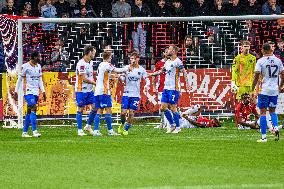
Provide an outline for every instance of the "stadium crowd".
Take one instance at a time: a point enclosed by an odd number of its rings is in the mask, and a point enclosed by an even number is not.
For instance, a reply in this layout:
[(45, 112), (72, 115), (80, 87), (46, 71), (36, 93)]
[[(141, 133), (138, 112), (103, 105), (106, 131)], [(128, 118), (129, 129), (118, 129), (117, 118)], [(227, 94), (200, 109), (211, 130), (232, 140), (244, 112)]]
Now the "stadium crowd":
[[(142, 17), (153, 16), (157, 17), (172, 16), (180, 17), (185, 16), (228, 15), (262, 15), (280, 14), (284, 13), (284, 5), (283, 1), (269, 0), (214, 0), (207, 1), (201, 0), (174, 0), (170, 1), (162, 0), (134, 0), (130, 1), (120, 0), (97, 1), (79, 0), (77, 2), (73, 0), (59, 0), (54, 2), (50, 0), (8, 0), (0, 3), (1, 13), (3, 14), (27, 16), (31, 17), (58, 18), (72, 17), (77, 18), (114, 17)], [(43, 54), (41, 64), (44, 71), (66, 71), (67, 66), (71, 70), (75, 70), (75, 64), (79, 59), (73, 57), (77, 54), (73, 50), (83, 47), (79, 46), (87, 43), (87, 39), (94, 35), (95, 31), (99, 29), (98, 26), (90, 24), (81, 24), (77, 33), (76, 39), (66, 48), (67, 44), (67, 40), (70, 40), (71, 32), (79, 27), (69, 24), (42, 23), (41, 26), (34, 24), (25, 24), (23, 30), (24, 34), (23, 39), (25, 61), (29, 60), (29, 55), (32, 50), (37, 50)], [(199, 68), (208, 67), (221, 67), (219, 66), (233, 63), (223, 58), (226, 56), (236, 56), (239, 51), (234, 42), (225, 45), (226, 49), (223, 48), (219, 28), (215, 26), (209, 28), (206, 34), (208, 38), (202, 39), (200, 37), (188, 32), (188, 28), (181, 28), (176, 22), (176, 25), (170, 25), (169, 32), (172, 32), (171, 43), (177, 44), (182, 50), (179, 55), (187, 68), (196, 68), (197, 62)], [(107, 41), (108, 45), (112, 45), (114, 41), (120, 41), (122, 36), (126, 36), (122, 41), (123, 45), (128, 46), (123, 53), (116, 51), (114, 53), (115, 65), (119, 67), (123, 65), (122, 61), (127, 61), (125, 57), (127, 53), (133, 50), (139, 52), (142, 61), (151, 66), (146, 67), (150, 69), (153, 64), (152, 59), (158, 57), (163, 49), (162, 45), (157, 42), (153, 43), (158, 37), (155, 36), (155, 27), (148, 24), (140, 23), (128, 25), (126, 29), (124, 25), (116, 25), (110, 33), (110, 40)], [(239, 40), (244, 37), (252, 42), (252, 54), (259, 58), (260, 54), (261, 45), (268, 40), (266, 37), (258, 41), (254, 41), (261, 35), (266, 35), (264, 30), (262, 33), (256, 30), (264, 24), (250, 21), (246, 22), (247, 32), (241, 36), (237, 36)], [(274, 23), (266, 24), (266, 29), (272, 31), (268, 35), (275, 35), (268, 39), (275, 43), (277, 49), (274, 53), (284, 60), (283, 44), (284, 23)], [(100, 49), (107, 44), (105, 44), (104, 38), (102, 44), (92, 44)], [(149, 55), (152, 47), (155, 51), (154, 55)], [(0, 46), (0, 52), (3, 52), (2, 44)], [(199, 64), (205, 61), (205, 66)], [(226, 51), (225, 55), (219, 52)], [(277, 30), (277, 34), (273, 33)]]

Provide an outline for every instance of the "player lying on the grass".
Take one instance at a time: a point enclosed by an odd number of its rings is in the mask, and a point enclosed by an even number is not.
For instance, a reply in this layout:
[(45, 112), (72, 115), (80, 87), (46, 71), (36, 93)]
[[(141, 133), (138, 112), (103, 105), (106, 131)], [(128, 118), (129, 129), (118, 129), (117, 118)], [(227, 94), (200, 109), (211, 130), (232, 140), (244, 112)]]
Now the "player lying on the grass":
[(199, 127), (202, 128), (217, 127), (221, 127), (221, 125), (218, 119), (215, 118), (211, 120), (207, 118), (200, 115), (202, 111), (202, 107), (200, 105), (196, 105), (183, 112), (182, 113), (182, 117), (180, 120), (181, 123), (180, 124), (182, 128), (195, 128)]
[(179, 133), (181, 129), (180, 128), (180, 124), (179, 122), (180, 116), (177, 110), (177, 106), (180, 95), (180, 83), (179, 79), (180, 75), (180, 72), (182, 72), (185, 78), (186, 88), (188, 91), (190, 87), (189, 88), (187, 77), (187, 73), (184, 67), (182, 62), (177, 56), (179, 49), (176, 45), (171, 45), (168, 50), (168, 55), (170, 56), (170, 60), (167, 60), (163, 69), (159, 71), (152, 74), (150, 75), (154, 76), (158, 75), (164, 72), (166, 73), (165, 80), (165, 84), (161, 99), (162, 103), (161, 108), (170, 124), (170, 128), (169, 126), (166, 133)]
[(117, 133), (113, 131), (112, 124), (112, 101), (110, 88), (109, 84), (109, 80), (111, 73), (111, 72), (120, 73), (125, 73), (132, 70), (132, 66), (130, 66), (123, 68), (118, 68), (114, 67), (111, 63), (111, 52), (103, 52), (102, 57), (103, 55), (103, 62), (100, 63), (97, 72), (97, 77), (95, 89), (95, 106), (98, 110), (94, 120), (94, 131), (93, 135), (95, 136), (99, 136), (103, 135), (99, 132), (99, 127), (101, 116), (102, 115), (104, 110), (106, 111), (105, 118), (105, 120), (107, 124), (108, 131), (108, 135), (112, 136), (113, 135), (118, 135)]
[[(252, 91), (254, 91), (256, 85), (259, 79), (260, 74), (263, 78), (262, 80), (261, 89), (258, 95), (258, 106), (260, 109), (260, 125), (262, 136), (260, 140), (257, 140), (257, 142), (267, 142), (266, 133), (267, 123), (266, 116), (266, 112), (269, 108), (270, 117), (274, 127), (276, 139), (274, 140), (279, 140), (278, 116), (275, 112), (277, 105), (277, 100), (279, 93), (284, 91), (283, 87), (284, 85), (284, 70), (283, 65), (280, 59), (273, 55), (273, 51), (269, 43), (265, 43), (262, 48), (263, 57), (258, 60), (256, 65), (254, 78), (252, 87)], [(279, 75), (282, 78), (279, 85)], [(252, 93), (252, 97), (256, 96)]]
[[(142, 79), (145, 79), (146, 83), (144, 87), (144, 92), (146, 93), (149, 89), (150, 84), (150, 80), (147, 77), (147, 73), (145, 69), (141, 66), (139, 64), (139, 60), (140, 60), (139, 56), (137, 52), (133, 52), (130, 57), (130, 65), (125, 67), (127, 68), (130, 66), (132, 67), (132, 71), (130, 71), (126, 72), (125, 77), (125, 85), (122, 99), (121, 112), (121, 124), (118, 129), (118, 134), (128, 135), (128, 131), (131, 126), (133, 122), (134, 116), (134, 111), (138, 110), (140, 98), (140, 84)], [(127, 122), (126, 119), (126, 114), (128, 113)]]
[(237, 104), (235, 112), (236, 125), (238, 129), (258, 129), (259, 127), (257, 123), (257, 122), (259, 118), (259, 114), (257, 113), (256, 106), (251, 100), (251, 98), (249, 94), (247, 93), (245, 93), (241, 95), (241, 101)]
[(36, 115), (37, 105), (39, 93), (39, 87), (41, 91), (42, 91), (44, 100), (46, 100), (46, 96), (42, 77), (42, 71), (41, 67), (39, 63), (41, 56), (39, 52), (37, 51), (33, 51), (30, 56), (31, 57), (30, 61), (22, 65), (21, 72), (18, 77), (18, 79), (15, 92), (15, 98), (17, 98), (19, 91), (19, 90), (23, 90), (22, 86), (24, 86), (21, 81), (25, 81), (25, 84), (26, 88), (24, 97), (27, 104), (27, 113), (25, 117), (25, 121), (23, 129), (22, 137), (31, 137), (28, 133), (28, 129), (30, 124), (32, 125), (33, 137), (39, 137), (42, 135), (37, 131), (36, 124)]
[(95, 85), (93, 70), (93, 64), (92, 60), (95, 56), (96, 52), (96, 49), (92, 46), (87, 45), (89, 46), (85, 46), (83, 53), (83, 58), (78, 61), (76, 68), (76, 82), (75, 86), (76, 98), (77, 110), (76, 119), (78, 127), (78, 135), (81, 136), (87, 135), (83, 132), (82, 127), (82, 118), (83, 110), (85, 106), (90, 105), (92, 106), (92, 110), (90, 112), (86, 128), (85, 126), (84, 130), (89, 130), (92, 135), (93, 133), (90, 125), (93, 121), (96, 114), (95, 101), (95, 99), (93, 89), (93, 85)]

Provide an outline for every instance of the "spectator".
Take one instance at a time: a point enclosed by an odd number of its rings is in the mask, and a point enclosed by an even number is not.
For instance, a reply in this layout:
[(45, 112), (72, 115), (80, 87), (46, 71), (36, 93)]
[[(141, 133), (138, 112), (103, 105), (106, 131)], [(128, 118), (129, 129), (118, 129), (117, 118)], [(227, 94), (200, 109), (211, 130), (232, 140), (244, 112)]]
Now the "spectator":
[(242, 5), (240, 4), (240, 0), (231, 0), (231, 3), (227, 4), (225, 12), (226, 12), (226, 15), (234, 16), (239, 15), (243, 15), (244, 13), (244, 11)]
[(210, 15), (216, 16), (220, 16), (225, 15), (225, 6), (223, 4), (223, 0), (215, 0), (214, 5), (211, 10), (210, 13)]
[(14, 0), (6, 0), (6, 6), (2, 8), (1, 13), (2, 14), (17, 15), (17, 12), (15, 7), (14, 6)]
[(195, 16), (204, 16), (209, 15), (209, 8), (207, 4), (206, 4), (204, 0), (197, 0), (196, 3), (193, 4), (192, 9), (192, 14), (190, 15)]
[(26, 16), (36, 16), (36, 15), (33, 9), (32, 8), (32, 3), (30, 1), (26, 1), (28, 2), (25, 2), (24, 6), (22, 10), (22, 11), (25, 10), (27, 14)]
[(158, 6), (155, 7), (154, 12), (154, 16), (159, 17), (167, 17), (171, 16), (171, 10), (169, 6), (167, 5), (165, 0), (158, 0)]
[[(47, 0), (45, 1), (46, 3), (41, 8), (41, 13), (42, 17), (47, 18), (56, 18), (56, 13), (57, 15), (56, 8), (52, 5), (52, 1), (51, 0)], [(45, 30), (54, 30), (55, 28), (55, 23), (43, 23), (42, 25), (42, 29)]]
[(280, 14), (281, 14), (281, 10), (280, 6), (276, 4), (276, 0), (266, 0), (268, 1), (264, 3), (262, 7), (262, 14), (265, 15)]
[(248, 0), (245, 7), (244, 8), (245, 14), (250, 15), (258, 15), (262, 14), (261, 11), (261, 5), (256, 1), (258, 0)]
[(74, 9), (73, 13), (73, 17), (80, 17), (80, 12), (82, 8), (82, 6), (86, 7), (87, 13), (90, 17), (97, 17), (97, 15), (94, 10), (92, 6), (89, 4), (88, 4), (86, 0), (79, 0), (77, 4)]
[(185, 11), (182, 4), (181, 0), (173, 0), (172, 7), (171, 15), (177, 17), (182, 17), (186, 16)]
[(130, 17), (131, 15), (131, 6), (126, 2), (124, 1), (126, 0), (117, 0), (116, 3), (115, 2), (112, 6), (111, 14), (112, 12), (112, 17), (117, 18), (123, 18)]
[[(142, 23), (138, 23), (138, 25), (134, 25), (134, 31), (132, 31), (133, 49), (134, 47), (135, 51), (139, 53), (141, 58), (145, 58), (146, 54), (146, 42), (147, 28), (144, 28), (147, 26)], [(135, 0), (135, 4), (132, 8), (131, 12), (133, 17), (148, 17), (152, 15), (150, 10), (147, 4), (143, 3), (143, 0)]]
[(54, 7), (56, 8), (57, 14), (58, 17), (62, 17), (63, 12), (64, 13), (68, 13), (68, 14), (72, 13), (69, 11), (71, 10), (70, 3), (68, 1), (62, 0), (58, 0), (58, 1), (54, 3)]
[(274, 52), (275, 56), (277, 56), (280, 60), (281, 58), (283, 65), (284, 63), (284, 39), (278, 39), (277, 42), (277, 46)]
[[(116, 3), (115, 2), (112, 6), (111, 14), (112, 12), (112, 17), (117, 18), (123, 18), (130, 17), (131, 15), (131, 6), (123, 0), (117, 0)], [(118, 40), (123, 38), (122, 36), (124, 29), (124, 25), (119, 23), (117, 23), (113, 26), (112, 30), (112, 34), (115, 40)], [(127, 32), (126, 30), (125, 32)]]
[(68, 64), (69, 58), (68, 52), (67, 52), (63, 46), (63, 41), (60, 39), (59, 38), (55, 44), (54, 48), (52, 49), (51, 60), (53, 67), (53, 71), (65, 72), (66, 70), (66, 65)]
[(88, 14), (87, 7), (85, 6), (81, 6), (80, 9), (80, 15), (79, 13), (78, 18), (91, 18), (92, 16)]
[(118, 60), (119, 60), (118, 56), (115, 55), (113, 50), (111, 46), (112, 45), (105, 43), (107, 44), (103, 44), (102, 46), (103, 52), (110, 52), (112, 55), (111, 64), (115, 66), (116, 67), (122, 67), (118, 64)]
[[(188, 35), (185, 37), (184, 44), (185, 50), (187, 55), (192, 56), (198, 56), (199, 54), (199, 47), (197, 45), (199, 44), (194, 44), (199, 42), (194, 42), (192, 37)], [(195, 39), (195, 41), (198, 41), (198, 39)]]
[(30, 42), (23, 47), (24, 60), (27, 61), (30, 59), (30, 55), (33, 51), (37, 51), (41, 54), (41, 58), (42, 58), (40, 62), (41, 66), (45, 65), (47, 60), (48, 60), (47, 57), (44, 46), (41, 42), (39, 42), (37, 35), (34, 33), (32, 33)]

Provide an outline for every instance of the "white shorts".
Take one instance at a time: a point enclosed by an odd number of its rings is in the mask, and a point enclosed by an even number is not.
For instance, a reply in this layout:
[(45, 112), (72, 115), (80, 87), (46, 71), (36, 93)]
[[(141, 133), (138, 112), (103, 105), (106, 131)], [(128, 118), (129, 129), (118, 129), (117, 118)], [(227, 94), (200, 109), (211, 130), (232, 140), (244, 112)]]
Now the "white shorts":
[[(187, 120), (185, 118), (181, 118), (180, 121), (180, 127), (183, 128), (196, 128), (196, 126), (192, 124)], [(194, 121), (198, 120), (197, 119), (197, 116), (188, 116), (189, 118), (190, 119)]]

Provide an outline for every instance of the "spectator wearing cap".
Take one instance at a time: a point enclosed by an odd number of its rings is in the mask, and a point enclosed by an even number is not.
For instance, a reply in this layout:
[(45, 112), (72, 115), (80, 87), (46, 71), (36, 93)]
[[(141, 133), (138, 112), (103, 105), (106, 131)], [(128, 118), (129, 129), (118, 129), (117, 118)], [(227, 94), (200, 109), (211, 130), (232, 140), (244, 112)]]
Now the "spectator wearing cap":
[[(46, 0), (44, 5), (41, 8), (41, 13), (42, 17), (47, 18), (56, 18), (57, 13), (56, 8), (52, 5), (52, 1), (50, 0)], [(55, 23), (43, 23), (42, 25), (42, 29), (45, 30), (54, 30), (55, 28)]]
[(15, 7), (14, 6), (14, 0), (6, 0), (6, 6), (2, 8), (1, 13), (2, 14), (17, 15), (17, 12)]
[(204, 1), (206, 0), (196, 0), (196, 4), (195, 2), (192, 7), (192, 11), (191, 16), (204, 16), (209, 15), (209, 9), (208, 4)]
[(262, 14), (265, 15), (281, 14), (281, 7), (278, 5), (277, 4), (276, 0), (267, 0), (267, 2), (265, 2), (262, 6)]
[(250, 15), (260, 15), (262, 14), (261, 10), (261, 6), (258, 2), (257, 0), (247, 0), (246, 6), (244, 8), (245, 14)]
[(217, 16), (221, 16), (225, 14), (225, 6), (223, 4), (223, 0), (215, 0), (214, 3), (214, 7), (213, 5), (210, 11), (210, 15)]
[(175, 17), (182, 17), (186, 16), (184, 7), (183, 6), (181, 0), (173, 0), (172, 4), (172, 8), (171, 15)]
[(69, 14), (71, 13), (70, 9), (71, 11), (70, 3), (68, 1), (62, 0), (58, 0), (58, 1), (54, 3), (54, 7), (56, 8), (57, 14), (58, 17), (62, 17), (63, 12), (64, 13), (68, 13)]

